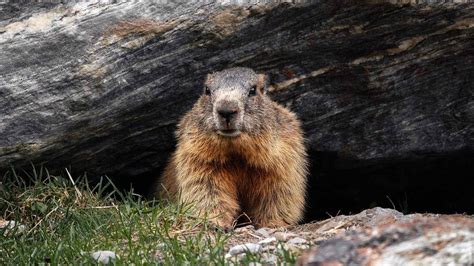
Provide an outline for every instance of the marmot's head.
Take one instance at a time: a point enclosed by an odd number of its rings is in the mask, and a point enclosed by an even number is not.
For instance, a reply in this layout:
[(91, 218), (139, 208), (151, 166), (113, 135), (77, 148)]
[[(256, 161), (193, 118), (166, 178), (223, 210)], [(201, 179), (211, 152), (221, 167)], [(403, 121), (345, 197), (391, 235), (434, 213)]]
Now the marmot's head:
[(267, 107), (270, 100), (264, 93), (266, 82), (266, 77), (262, 74), (256, 74), (252, 69), (239, 67), (237, 68), (232, 68), (209, 74), (206, 79), (203, 94), (199, 100), (199, 103), (203, 116), (200, 121), (206, 129), (226, 137), (235, 137), (244, 132), (249, 133), (256, 133), (263, 128), (264, 121), (274, 114), (269, 112)]

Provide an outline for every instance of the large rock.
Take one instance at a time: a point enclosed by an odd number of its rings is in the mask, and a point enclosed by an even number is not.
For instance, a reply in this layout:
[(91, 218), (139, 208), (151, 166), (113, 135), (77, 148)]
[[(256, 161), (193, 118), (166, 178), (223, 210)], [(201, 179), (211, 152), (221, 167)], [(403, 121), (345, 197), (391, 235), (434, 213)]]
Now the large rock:
[(403, 215), (393, 210), (378, 208), (373, 208), (353, 216), (338, 216), (315, 225), (313, 234), (320, 235), (332, 226), (332, 232), (339, 230), (335, 235), (317, 243), (314, 247), (306, 251), (299, 257), (297, 265), (472, 265), (474, 261), (474, 218), (469, 216), (422, 214)]
[(474, 261), (474, 216), (456, 214), (448, 215), (418, 213), (406, 215), (392, 209), (376, 207), (353, 215), (340, 215), (320, 221), (284, 228), (265, 229), (266, 233), (272, 235), (263, 239), (259, 231), (247, 226), (236, 230), (226, 243), (226, 250), (234, 246), (239, 247), (241, 243), (259, 244), (263, 247), (259, 252), (262, 259), (280, 253), (282, 248), (292, 251), (297, 258), (297, 265), (323, 265), (327, 266), (338, 265), (472, 265)]
[(474, 74), (474, 7), (470, 5), (428, 5), (350, 4), (340, 1), (324, 1), (310, 5), (277, 4), (236, 6), (217, 3), (174, 3), (162, 4), (152, 1), (113, 1), (109, 3), (45, 4), (41, 3), (19, 4), (0, 3), (0, 169), (6, 171), (10, 165), (23, 167), (31, 161), (36, 164), (45, 163), (51, 171), (69, 167), (78, 175), (88, 171), (89, 176), (108, 175), (118, 181), (133, 181), (135, 187), (151, 188), (150, 181), (158, 176), (174, 146), (173, 130), (180, 116), (189, 109), (200, 93), (205, 73), (233, 66), (247, 66), (268, 74), (272, 80), (271, 96), (296, 112), (302, 119), (312, 163), (310, 202), (309, 212), (319, 214), (361, 209), (371, 204), (408, 205), (411, 210), (472, 211), (474, 198), (466, 196), (474, 181), (464, 172), (473, 170)]

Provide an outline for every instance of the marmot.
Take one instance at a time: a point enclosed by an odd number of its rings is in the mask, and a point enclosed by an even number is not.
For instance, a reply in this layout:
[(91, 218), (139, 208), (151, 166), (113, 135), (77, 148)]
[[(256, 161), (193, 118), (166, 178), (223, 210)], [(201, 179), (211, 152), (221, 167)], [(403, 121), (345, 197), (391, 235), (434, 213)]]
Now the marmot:
[(297, 223), (302, 217), (305, 200), (307, 161), (303, 136), (297, 116), (265, 95), (266, 83), (266, 75), (256, 74), (252, 69), (239, 67), (225, 70), (207, 75), (203, 92), (196, 104), (179, 122), (176, 135), (178, 141), (176, 149), (163, 173), (159, 190), (160, 197), (181, 202), (194, 204), (197, 215), (202, 216), (206, 213), (211, 221), (221, 228), (230, 229), (238, 215), (244, 212), (256, 226), (284, 226)]

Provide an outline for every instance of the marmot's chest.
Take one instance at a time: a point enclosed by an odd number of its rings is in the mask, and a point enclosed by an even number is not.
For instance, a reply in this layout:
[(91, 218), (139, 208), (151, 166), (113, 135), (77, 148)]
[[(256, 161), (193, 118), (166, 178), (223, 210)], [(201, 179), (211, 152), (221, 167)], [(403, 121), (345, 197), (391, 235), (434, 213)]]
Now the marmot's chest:
[(221, 172), (223, 177), (230, 179), (239, 187), (246, 187), (251, 184), (255, 182), (260, 182), (271, 174), (266, 170), (260, 167), (257, 167), (248, 162), (247, 158), (237, 154), (232, 154), (226, 159), (225, 163), (221, 164), (214, 164), (215, 170)]
[[(191, 157), (206, 164), (215, 171), (221, 172), (226, 176), (230, 176), (241, 179), (247, 179), (262, 175), (261, 173), (267, 171), (272, 171), (268, 165), (278, 158), (275, 158), (275, 152), (278, 148), (278, 142), (267, 140), (262, 142), (262, 139), (251, 137), (247, 135), (243, 135), (237, 139), (231, 141), (219, 138), (206, 142), (207, 145), (201, 145), (198, 153), (195, 149)], [(194, 147), (197, 145), (190, 145), (189, 146)]]
[(265, 140), (265, 141), (247, 136), (243, 136), (236, 141), (220, 143), (216, 147), (218, 151), (214, 153), (209, 157), (213, 157), (216, 161), (223, 161), (229, 165), (229, 167), (235, 167), (239, 168), (246, 167), (259, 167), (266, 168), (262, 159), (265, 158), (269, 159), (274, 157), (274, 152), (270, 146), (276, 146), (277, 142)]

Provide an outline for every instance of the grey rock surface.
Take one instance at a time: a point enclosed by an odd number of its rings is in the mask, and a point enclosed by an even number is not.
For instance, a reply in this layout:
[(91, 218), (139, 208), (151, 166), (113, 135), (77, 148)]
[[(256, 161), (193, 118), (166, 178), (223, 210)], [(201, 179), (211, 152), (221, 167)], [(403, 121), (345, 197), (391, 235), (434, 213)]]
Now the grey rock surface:
[[(262, 247), (258, 253), (261, 259), (260, 263), (267, 263), (277, 264), (282, 262), (282, 258), (290, 252), (298, 257), (297, 261), (298, 265), (431, 265), (435, 264), (452, 265), (471, 265), (474, 261), (474, 216), (457, 214), (448, 215), (427, 213), (404, 214), (396, 210), (376, 207), (351, 215), (341, 215), (310, 223), (276, 229), (278, 232), (293, 235), (285, 241), (277, 241), (272, 237), (275, 242), (269, 244), (263, 243), (260, 236), (252, 229), (233, 234), (226, 245), (229, 249), (245, 243), (261, 244)], [(244, 257), (244, 253), (233, 256), (228, 254), (227, 258), (237, 262)]]
[[(339, 217), (346, 222), (334, 220), (328, 223), (340, 223), (344, 228), (352, 224), (357, 225), (349, 230), (341, 232), (320, 242), (314, 247), (304, 252), (298, 260), (297, 265), (323, 265), (327, 264), (334, 265), (432, 265), (436, 264), (447, 265), (472, 265), (474, 261), (474, 220), (472, 216), (460, 215), (447, 215), (421, 214), (405, 215), (386, 212), (382, 208), (370, 209), (371, 215), (365, 212), (352, 216)], [(370, 224), (363, 221), (371, 221)]]

